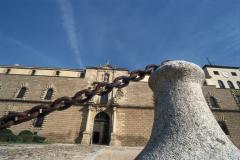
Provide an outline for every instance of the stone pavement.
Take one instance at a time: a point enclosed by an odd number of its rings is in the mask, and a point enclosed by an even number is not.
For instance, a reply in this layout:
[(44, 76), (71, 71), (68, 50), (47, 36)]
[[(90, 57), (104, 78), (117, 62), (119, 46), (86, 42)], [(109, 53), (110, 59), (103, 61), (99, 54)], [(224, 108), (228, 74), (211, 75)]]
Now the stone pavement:
[(91, 154), (94, 154), (102, 149), (109, 147), (110, 146), (90, 145), (92, 146), (73, 144), (0, 144), (0, 160), (83, 160), (83, 159)]
[(69, 144), (0, 144), (0, 160), (96, 160), (94, 159), (101, 160), (133, 160), (139, 153), (144, 147), (126, 147), (120, 146), (116, 147), (100, 145), (91, 145)]

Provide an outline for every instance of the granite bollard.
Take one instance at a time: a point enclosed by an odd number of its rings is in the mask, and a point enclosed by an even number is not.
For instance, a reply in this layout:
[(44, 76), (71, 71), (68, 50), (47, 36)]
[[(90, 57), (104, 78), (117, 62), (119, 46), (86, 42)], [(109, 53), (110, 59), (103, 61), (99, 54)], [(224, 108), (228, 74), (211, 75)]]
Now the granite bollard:
[(240, 160), (240, 152), (228, 138), (224, 133), (218, 124), (210, 110), (206, 102), (202, 92), (202, 85), (205, 79), (203, 70), (198, 66), (192, 63), (184, 61), (167, 61), (160, 66), (151, 76), (149, 79), (149, 87), (153, 90), (154, 94), (155, 107), (153, 128), (149, 141), (141, 153), (135, 158), (138, 160), (154, 160), (191, 159), (204, 160), (202, 159), (227, 160)]

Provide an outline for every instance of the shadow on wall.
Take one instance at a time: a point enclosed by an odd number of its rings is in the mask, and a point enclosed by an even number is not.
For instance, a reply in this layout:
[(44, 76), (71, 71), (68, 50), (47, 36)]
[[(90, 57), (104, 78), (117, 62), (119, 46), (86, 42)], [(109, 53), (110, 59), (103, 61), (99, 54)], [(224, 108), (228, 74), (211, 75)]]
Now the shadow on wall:
[(85, 131), (86, 127), (88, 112), (88, 108), (86, 107), (83, 108), (78, 111), (81, 112), (82, 112), (82, 120), (80, 126), (79, 134), (77, 138), (75, 139), (75, 143), (80, 144), (82, 140), (83, 136), (83, 132)]

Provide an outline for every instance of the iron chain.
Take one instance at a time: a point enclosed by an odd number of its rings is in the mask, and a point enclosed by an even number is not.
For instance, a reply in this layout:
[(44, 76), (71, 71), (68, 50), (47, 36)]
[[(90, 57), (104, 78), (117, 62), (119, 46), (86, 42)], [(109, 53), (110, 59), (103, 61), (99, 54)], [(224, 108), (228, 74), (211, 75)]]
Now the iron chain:
[(41, 104), (34, 107), (28, 110), (21, 112), (8, 112), (8, 114), (0, 118), (0, 130), (10, 127), (10, 126), (19, 124), (30, 120), (39, 117), (48, 115), (48, 114), (57, 110), (60, 111), (65, 110), (72, 106), (72, 105), (85, 104), (89, 101), (96, 95), (102, 96), (103, 95), (110, 93), (113, 89), (114, 88), (122, 88), (127, 86), (130, 82), (131, 81), (139, 81), (143, 79), (144, 79), (145, 75), (149, 75), (159, 67), (158, 65), (150, 64), (145, 67), (145, 70), (135, 70), (131, 72), (130, 72), (129, 76), (120, 76), (115, 78), (112, 83), (104, 82), (93, 82), (93, 90), (90, 86), (88, 89), (81, 90), (76, 93), (73, 97), (64, 96), (59, 98), (47, 105)]

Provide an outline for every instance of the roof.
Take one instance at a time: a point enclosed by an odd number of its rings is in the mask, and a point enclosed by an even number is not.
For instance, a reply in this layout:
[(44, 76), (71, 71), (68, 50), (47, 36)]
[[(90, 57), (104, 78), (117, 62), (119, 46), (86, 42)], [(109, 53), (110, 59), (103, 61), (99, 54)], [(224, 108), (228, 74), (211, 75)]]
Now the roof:
[[(58, 70), (73, 71), (84, 71), (85, 69), (72, 69), (68, 68), (52, 67), (35, 67), (29, 66), (13, 65), (0, 65), (0, 69), (1, 67), (6, 68), (12, 68), (27, 69), (37, 69), (52, 70)], [(128, 71), (128, 69), (126, 68), (114, 68), (110, 66), (105, 65), (101, 67), (86, 66), (86, 69), (104, 69), (113, 70), (117, 70)]]
[(112, 70), (116, 70), (129, 71), (127, 68), (114, 68), (108, 67), (102, 66), (104, 67), (99, 67), (87, 66), (86, 69), (105, 69)]
[(203, 68), (220, 68), (233, 69), (240, 69), (240, 67), (230, 66), (226, 66), (212, 65), (205, 65), (201, 68), (205, 69)]
[(0, 67), (8, 68), (12, 68), (27, 69), (37, 69), (52, 70), (58, 70), (73, 71), (84, 71), (84, 69), (73, 69), (67, 68), (53, 67), (36, 67), (28, 66), (14, 65), (0, 65)]

